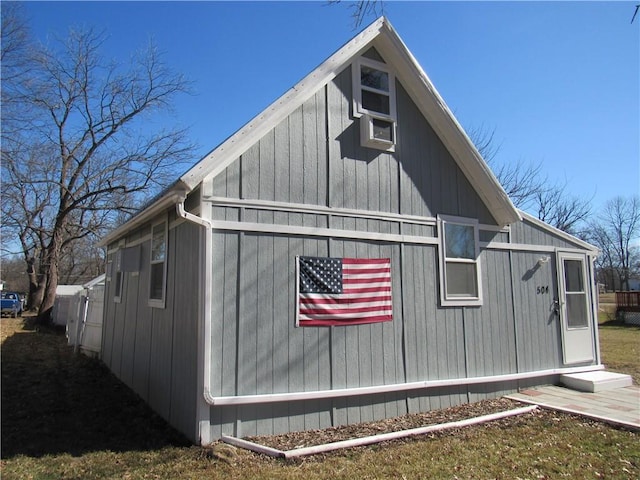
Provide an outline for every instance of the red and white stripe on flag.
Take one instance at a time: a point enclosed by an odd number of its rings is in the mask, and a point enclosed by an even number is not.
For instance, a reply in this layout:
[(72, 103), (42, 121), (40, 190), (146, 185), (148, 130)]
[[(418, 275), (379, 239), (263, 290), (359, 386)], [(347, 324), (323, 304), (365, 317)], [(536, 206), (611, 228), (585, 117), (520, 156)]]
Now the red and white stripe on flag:
[[(317, 326), (350, 325), (392, 321), (392, 313), (391, 262), (389, 258), (377, 259), (358, 259), (352, 258), (330, 259), (321, 259), (306, 257), (298, 257), (298, 301), (297, 322), (298, 326)], [(311, 260), (312, 276), (316, 276), (322, 282), (327, 276), (317, 264), (323, 264), (323, 260), (341, 260), (341, 274), (342, 287), (327, 293), (328, 289), (320, 287), (321, 292), (304, 292), (310, 288), (301, 288), (301, 271), (305, 270), (306, 277), (304, 281), (308, 287), (309, 263), (305, 263), (307, 259)]]

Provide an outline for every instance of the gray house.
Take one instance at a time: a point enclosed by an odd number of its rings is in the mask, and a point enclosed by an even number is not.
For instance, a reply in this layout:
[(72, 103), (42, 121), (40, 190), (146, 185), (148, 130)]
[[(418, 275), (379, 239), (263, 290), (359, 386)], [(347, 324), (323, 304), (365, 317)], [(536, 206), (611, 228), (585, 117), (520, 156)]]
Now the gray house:
[(516, 209), (420, 66), (386, 19), (381, 18), (351, 40), (289, 91), (190, 169), (155, 201), (104, 239), (108, 263), (101, 358), (109, 368), (173, 425), (197, 443), (207, 443), (225, 434), (239, 436), (280, 433), (376, 420), (499, 396), (525, 386), (557, 382), (561, 374), (601, 369), (595, 320), (594, 248)]

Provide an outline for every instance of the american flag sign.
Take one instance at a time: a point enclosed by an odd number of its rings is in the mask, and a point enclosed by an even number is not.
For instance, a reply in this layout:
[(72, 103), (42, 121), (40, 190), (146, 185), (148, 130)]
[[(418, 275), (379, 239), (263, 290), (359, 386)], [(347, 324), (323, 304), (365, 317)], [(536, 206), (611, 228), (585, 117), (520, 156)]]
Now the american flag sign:
[(349, 325), (392, 321), (391, 263), (389, 258), (377, 259), (336, 258), (307, 257), (299, 256), (298, 261), (298, 295), (297, 326), (316, 326)]

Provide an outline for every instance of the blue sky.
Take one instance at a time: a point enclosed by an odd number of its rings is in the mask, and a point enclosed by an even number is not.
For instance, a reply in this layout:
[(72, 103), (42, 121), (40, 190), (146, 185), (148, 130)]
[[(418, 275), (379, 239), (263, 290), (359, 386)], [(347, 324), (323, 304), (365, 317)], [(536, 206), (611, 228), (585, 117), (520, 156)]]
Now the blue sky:
[[(630, 24), (637, 0), (616, 2), (384, 2), (385, 14), (422, 66), (462, 125), (467, 129), (482, 128), (495, 131), (495, 138), (500, 147), (496, 162), (541, 162), (544, 173), (554, 180), (567, 183), (566, 193), (591, 198), (596, 209), (615, 195), (637, 195), (640, 190), (640, 15)], [(51, 36), (64, 36), (69, 27), (86, 26), (105, 30), (109, 36), (102, 53), (106, 58), (126, 61), (135, 49), (145, 45), (151, 37), (166, 56), (167, 63), (194, 82), (195, 95), (177, 100), (171, 121), (190, 128), (192, 141), (199, 145), (194, 163), (261, 111), (355, 35), (347, 2), (332, 6), (322, 2), (147, 2), (29, 2), (25, 4), (33, 34), (45, 43)], [(370, 16), (361, 28), (375, 19)]]

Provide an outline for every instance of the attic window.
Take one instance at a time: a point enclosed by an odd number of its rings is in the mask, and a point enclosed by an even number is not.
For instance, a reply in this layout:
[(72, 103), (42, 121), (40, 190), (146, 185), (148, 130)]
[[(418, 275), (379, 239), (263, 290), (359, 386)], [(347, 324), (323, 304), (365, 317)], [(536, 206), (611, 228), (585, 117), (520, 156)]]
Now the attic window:
[(396, 121), (395, 77), (390, 71), (386, 64), (362, 56), (355, 62), (353, 67), (354, 117), (360, 119), (361, 142), (363, 146), (389, 151), (393, 151), (396, 141), (395, 137)]

